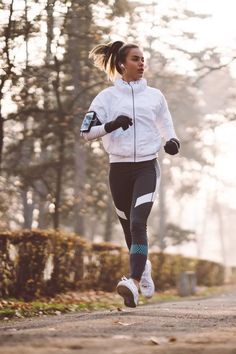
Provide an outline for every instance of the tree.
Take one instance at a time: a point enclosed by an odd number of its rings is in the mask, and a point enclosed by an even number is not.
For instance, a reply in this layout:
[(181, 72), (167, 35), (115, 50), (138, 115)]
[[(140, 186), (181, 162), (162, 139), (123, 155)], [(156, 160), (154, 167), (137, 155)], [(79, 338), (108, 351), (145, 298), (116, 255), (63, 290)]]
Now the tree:
[[(107, 163), (104, 152), (100, 159), (98, 169), (99, 173), (89, 175), (89, 164), (96, 160), (92, 154), (93, 148), (86, 146), (79, 136), (79, 129), (83, 116), (95, 94), (104, 86), (105, 76), (92, 66), (88, 59), (88, 54), (92, 47), (99, 43), (104, 41), (109, 32), (109, 26), (98, 25), (96, 21), (96, 2), (77, 2), (69, 3), (62, 0), (58, 2), (51, 0), (38, 2), (42, 9), (31, 21), (30, 31), (27, 16), (28, 7), (34, 5), (24, 0), (25, 10), (21, 15), (24, 21), (21, 21), (22, 45), (25, 45), (25, 63), (19, 67), (21, 82), (13, 92), (12, 99), (17, 108), (16, 112), (10, 112), (7, 116), (7, 121), (17, 123), (19, 133), (14, 141), (11, 137), (6, 147), (6, 152), (4, 162), (4, 173), (17, 182), (23, 197), (25, 226), (32, 227), (33, 219), (33, 210), (38, 211), (38, 222), (41, 227), (49, 227), (52, 219), (54, 229), (64, 225), (71, 228), (74, 222), (76, 233), (83, 233), (83, 219), (86, 213), (94, 213), (98, 208), (104, 211), (108, 202), (106, 181), (104, 184), (103, 164)], [(105, 193), (104, 203), (98, 200), (94, 205), (90, 203), (84, 189), (86, 183), (92, 184), (97, 183)], [(32, 37), (35, 41), (42, 36), (45, 40), (41, 50), (40, 64), (36, 65), (36, 61), (29, 49), (32, 44)], [(47, 30), (45, 35), (38, 31), (42, 23), (47, 24)], [(114, 9), (116, 14), (120, 13), (121, 1), (116, 1)], [(111, 4), (104, 1), (105, 8), (111, 19)], [(105, 224), (105, 215), (102, 220)], [(90, 21), (85, 20), (90, 17)], [(75, 211), (73, 216), (73, 207)]]

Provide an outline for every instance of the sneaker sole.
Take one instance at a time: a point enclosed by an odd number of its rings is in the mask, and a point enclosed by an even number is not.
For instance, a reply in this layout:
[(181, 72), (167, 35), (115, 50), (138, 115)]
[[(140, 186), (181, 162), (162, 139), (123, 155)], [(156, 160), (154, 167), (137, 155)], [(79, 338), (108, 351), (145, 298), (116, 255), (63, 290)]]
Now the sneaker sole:
[(117, 285), (117, 290), (118, 294), (124, 298), (124, 304), (128, 307), (135, 308), (137, 306), (134, 300), (134, 298), (133, 294), (130, 289), (125, 286), (121, 285), (119, 285), (118, 287)]
[(145, 295), (141, 293), (142, 295), (143, 296), (147, 299), (151, 299), (152, 298), (154, 294), (149, 296)]

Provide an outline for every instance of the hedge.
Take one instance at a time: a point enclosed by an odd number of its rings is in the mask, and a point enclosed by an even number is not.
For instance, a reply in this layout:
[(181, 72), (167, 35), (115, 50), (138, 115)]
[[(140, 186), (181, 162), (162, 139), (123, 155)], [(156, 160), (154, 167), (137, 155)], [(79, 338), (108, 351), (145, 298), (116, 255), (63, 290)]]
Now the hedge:
[[(13, 297), (28, 300), (42, 296), (51, 296), (70, 289), (77, 290), (93, 289), (107, 291), (114, 291), (117, 283), (122, 275), (127, 275), (129, 270), (129, 257), (126, 249), (109, 243), (92, 244), (75, 234), (70, 234), (59, 231), (35, 229), (0, 233), (0, 297)], [(153, 266), (153, 278), (157, 290), (164, 290), (176, 286), (176, 278), (181, 271), (195, 271), (198, 285), (214, 286), (224, 284), (224, 267), (218, 263), (162, 253), (150, 253), (149, 257)]]
[[(87, 243), (80, 238), (60, 232), (53, 231), (29, 230), (2, 233), (0, 235), (0, 297), (12, 296), (17, 298), (21, 297), (27, 300), (43, 295), (52, 295), (69, 288), (74, 288), (74, 284), (83, 277), (83, 253), (88, 247)], [(45, 271), (47, 263), (51, 256), (53, 267), (49, 279), (45, 279)]]

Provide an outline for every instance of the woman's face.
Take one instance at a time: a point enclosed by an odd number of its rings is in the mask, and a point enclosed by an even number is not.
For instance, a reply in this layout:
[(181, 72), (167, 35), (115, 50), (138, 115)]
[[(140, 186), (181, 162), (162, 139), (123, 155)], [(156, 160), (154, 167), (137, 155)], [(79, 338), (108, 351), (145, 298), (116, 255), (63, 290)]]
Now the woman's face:
[(133, 48), (131, 49), (130, 49), (127, 55), (125, 62), (123, 64), (123, 68), (122, 66), (123, 73), (122, 77), (127, 81), (135, 81), (141, 79), (143, 75), (144, 71), (144, 59), (143, 52), (138, 48)]

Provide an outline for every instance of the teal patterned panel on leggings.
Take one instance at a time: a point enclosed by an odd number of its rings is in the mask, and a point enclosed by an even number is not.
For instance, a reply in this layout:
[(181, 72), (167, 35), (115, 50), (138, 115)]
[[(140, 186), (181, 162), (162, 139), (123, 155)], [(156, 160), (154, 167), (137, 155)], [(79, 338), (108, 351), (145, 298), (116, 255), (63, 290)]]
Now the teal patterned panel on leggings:
[(148, 247), (147, 245), (139, 244), (133, 244), (131, 245), (130, 254), (140, 254), (147, 255), (148, 251)]

